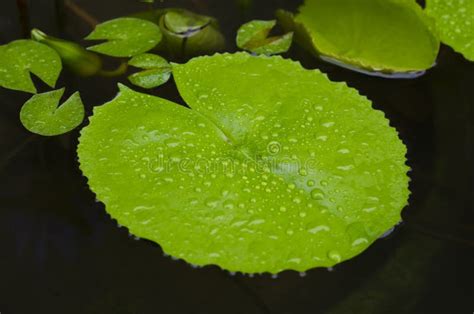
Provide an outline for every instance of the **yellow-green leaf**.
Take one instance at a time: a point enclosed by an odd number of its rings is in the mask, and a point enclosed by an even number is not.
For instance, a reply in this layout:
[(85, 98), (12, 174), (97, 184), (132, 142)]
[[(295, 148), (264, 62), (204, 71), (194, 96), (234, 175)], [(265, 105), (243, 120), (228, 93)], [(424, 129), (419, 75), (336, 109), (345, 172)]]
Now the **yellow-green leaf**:
[(302, 271), (319, 266), (328, 267), (351, 258), (365, 250), (370, 244), (400, 221), (400, 213), (408, 198), (408, 168), (405, 164), (406, 148), (381, 112), (373, 109), (369, 101), (344, 84), (331, 82), (319, 71), (306, 70), (298, 63), (278, 57), (252, 56), (246, 53), (237, 53), (195, 58), (186, 64), (172, 66), (179, 91), (191, 110), (164, 99), (135, 92), (123, 86), (118, 96), (109, 103), (96, 108), (88, 126), (82, 131), (78, 152), (81, 167), (98, 199), (105, 203), (107, 212), (134, 235), (160, 243), (166, 253), (198, 265), (216, 264), (227, 270), (250, 273), (267, 272), (275, 273), (288, 269)]
[(436, 20), (436, 23), (439, 30), (442, 42), (452, 47), (457, 51), (463, 54), (465, 58), (471, 61), (474, 61), (474, 1), (470, 0), (426, 0), (426, 12)]

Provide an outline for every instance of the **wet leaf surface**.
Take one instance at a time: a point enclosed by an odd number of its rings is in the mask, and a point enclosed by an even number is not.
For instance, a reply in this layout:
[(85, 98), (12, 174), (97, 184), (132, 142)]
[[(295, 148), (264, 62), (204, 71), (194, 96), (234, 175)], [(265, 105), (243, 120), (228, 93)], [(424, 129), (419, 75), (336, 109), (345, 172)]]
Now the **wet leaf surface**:
[(84, 118), (84, 108), (79, 93), (73, 94), (65, 103), (58, 107), (59, 102), (64, 92), (64, 88), (54, 91), (35, 95), (23, 105), (20, 114), (20, 119), (25, 128), (33, 133), (45, 136), (54, 136), (66, 133), (74, 129), (81, 124)]
[(88, 48), (89, 50), (115, 57), (130, 57), (135, 56), (150, 50), (160, 43), (162, 38), (162, 34), (158, 26), (150, 21), (134, 18), (119, 18), (99, 24), (96, 28), (86, 39), (91, 40), (106, 40), (108, 41)]
[(59, 55), (51, 48), (43, 44), (30, 40), (17, 40), (5, 45), (0, 46), (0, 87), (32, 93), (36, 93), (36, 89), (31, 78), (31, 72), (51, 87), (54, 87), (62, 69), (62, 65)]
[(160, 56), (146, 53), (133, 58), (129, 61), (129, 65), (146, 70), (130, 75), (129, 78), (130, 82), (135, 85), (144, 88), (148, 89), (157, 87), (165, 83), (170, 79), (172, 70), (171, 66), (165, 59)]
[(474, 1), (470, 0), (429, 0), (425, 3), (427, 4), (426, 11), (429, 15), (435, 18), (442, 41), (464, 55), (467, 60), (474, 61)]
[(232, 271), (277, 273), (286, 269), (302, 271), (319, 266), (331, 266), (359, 254), (381, 235), (400, 221), (400, 213), (408, 198), (408, 168), (405, 164), (406, 149), (381, 112), (373, 109), (369, 101), (344, 84), (330, 82), (321, 72), (305, 70), (299, 63), (277, 57), (253, 57), (245, 53), (196, 58), (184, 65), (173, 65), (173, 71), (178, 89), (191, 110), (157, 97), (141, 94), (122, 86), (120, 94), (111, 102), (95, 109), (90, 125), (82, 131), (78, 152), (83, 173), (88, 177), (90, 187), (104, 204), (111, 216), (137, 236), (158, 242), (167, 253), (197, 265), (215, 264)]

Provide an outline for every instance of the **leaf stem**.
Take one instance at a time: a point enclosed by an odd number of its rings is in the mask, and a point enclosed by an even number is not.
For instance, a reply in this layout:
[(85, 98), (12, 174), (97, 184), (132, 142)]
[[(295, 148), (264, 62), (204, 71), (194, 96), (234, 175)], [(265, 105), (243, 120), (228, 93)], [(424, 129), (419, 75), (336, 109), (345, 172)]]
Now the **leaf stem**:
[(65, 7), (67, 8), (86, 23), (94, 29), (99, 23), (99, 21), (88, 12), (70, 0), (65, 0), (64, 3)]
[(103, 77), (115, 77), (123, 75), (128, 69), (128, 64), (126, 61), (122, 61), (119, 66), (115, 69), (110, 71), (101, 69), (97, 74)]
[(39, 137), (36, 135), (32, 135), (28, 137), (22, 142), (13, 149), (6, 154), (5, 158), (3, 158), (0, 162), (0, 172), (2, 172), (12, 159), (18, 155), (22, 150), (28, 146), (27, 145)]

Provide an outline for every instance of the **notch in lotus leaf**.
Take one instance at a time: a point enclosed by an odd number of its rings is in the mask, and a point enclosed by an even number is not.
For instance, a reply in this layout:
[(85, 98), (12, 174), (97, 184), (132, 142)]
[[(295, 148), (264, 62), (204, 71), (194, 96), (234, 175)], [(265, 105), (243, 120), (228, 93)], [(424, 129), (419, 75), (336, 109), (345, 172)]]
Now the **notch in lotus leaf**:
[(66, 133), (74, 129), (81, 124), (84, 118), (84, 107), (78, 92), (74, 93), (64, 104), (58, 107), (60, 100), (64, 93), (64, 87), (62, 89), (35, 95), (23, 105), (20, 114), (20, 119), (25, 128), (31, 132), (37, 134), (44, 136), (54, 136)]
[(162, 38), (162, 34), (159, 27), (155, 24), (149, 21), (141, 19), (128, 17), (124, 17), (108, 21), (98, 25), (96, 28), (86, 39), (91, 40), (106, 40), (108, 41), (88, 48), (90, 50), (114, 57), (132, 57), (148, 51), (152, 49), (159, 44)]
[(303, 6), (299, 7), (299, 12), (295, 17), (291, 13), (279, 11), (278, 16), (279, 22), (285, 29), (297, 32), (296, 39), (303, 46), (327, 61), (371, 74), (386, 73), (402, 73), (413, 74), (430, 68), (434, 65), (438, 54), (440, 43), (433, 20), (423, 12), (422, 8), (414, 0), (362, 0), (358, 1), (348, 0), (335, 1), (331, 0), (306, 0)]
[(17, 40), (5, 45), (0, 46), (0, 86), (10, 89), (33, 93), (37, 91), (31, 78), (30, 72), (38, 77), (50, 87), (54, 87), (62, 69), (61, 59), (55, 50), (45, 45), (32, 40)]
[(236, 41), (239, 48), (258, 54), (263, 54), (270, 55), (284, 53), (288, 51), (291, 46), (293, 38), (293, 32), (288, 33), (281, 36), (273, 36), (269, 37), (270, 31), (276, 26), (276, 20), (267, 21), (259, 20), (253, 20), (241, 26), (238, 31)]
[(149, 89), (157, 87), (165, 83), (170, 79), (172, 70), (171, 66), (165, 59), (160, 56), (154, 54), (147, 53), (134, 57), (129, 61), (129, 65), (146, 70), (130, 75), (128, 78), (132, 84), (144, 88)]
[(426, 12), (436, 20), (438, 30), (439, 30), (442, 42), (450, 46), (458, 52), (463, 54), (465, 58), (471, 61), (474, 61), (474, 1), (456, 0), (426, 0)]

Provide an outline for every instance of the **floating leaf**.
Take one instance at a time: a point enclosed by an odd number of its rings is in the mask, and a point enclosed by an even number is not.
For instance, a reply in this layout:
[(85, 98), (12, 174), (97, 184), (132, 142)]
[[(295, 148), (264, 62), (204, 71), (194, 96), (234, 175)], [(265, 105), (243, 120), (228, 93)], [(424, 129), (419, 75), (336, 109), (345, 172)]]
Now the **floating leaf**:
[(312, 46), (315, 51), (325, 59), (357, 68), (390, 73), (397, 72), (413, 72), (425, 70), (434, 65), (439, 49), (439, 40), (434, 29), (434, 23), (413, 0), (361, 0), (357, 1), (349, 0), (306, 0), (305, 4), (300, 8), (299, 13), (292, 22), (288, 21), (291, 15), (287, 14), (280, 14), (282, 24), (286, 29), (298, 32), (297, 40), (306, 47)]
[(74, 129), (81, 124), (84, 118), (84, 108), (78, 92), (74, 94), (62, 105), (57, 107), (64, 92), (64, 88), (61, 89), (36, 95), (26, 102), (22, 108), (20, 114), (20, 119), (25, 128), (34, 133), (45, 136), (54, 136), (66, 133)]
[(250, 56), (246, 52), (195, 58), (186, 64), (173, 66), (173, 74), (181, 94), (191, 110), (160, 98), (135, 92), (123, 86), (117, 98), (104, 106), (96, 107), (89, 126), (82, 130), (78, 152), (82, 171), (88, 177), (90, 187), (105, 204), (107, 211), (133, 234), (159, 243), (167, 253), (197, 265), (216, 264), (231, 271), (276, 273), (286, 269), (302, 271), (318, 266), (328, 267), (357, 255), (400, 220), (400, 211), (406, 205), (409, 192), (405, 157), (406, 149), (381, 112), (373, 109), (369, 101), (344, 84), (331, 82), (318, 71), (306, 70), (298, 63), (278, 57)]
[(32, 93), (36, 93), (36, 89), (30, 77), (30, 72), (34, 74), (51, 87), (54, 87), (62, 69), (61, 59), (54, 50), (47, 46), (32, 40), (17, 40), (6, 45), (0, 46), (0, 86), (10, 89), (23, 91)]
[(54, 49), (59, 55), (64, 65), (67, 66), (70, 70), (78, 75), (85, 77), (92, 76), (98, 73), (102, 67), (102, 62), (98, 55), (87, 50), (81, 46), (75, 43), (50, 36), (37, 29), (32, 29), (31, 34), (33, 39)]
[(133, 58), (129, 61), (129, 65), (146, 70), (138, 73), (133, 74), (128, 77), (131, 83), (137, 86), (148, 89), (157, 87), (165, 83), (170, 79), (172, 70), (170, 65), (165, 59), (160, 56), (153, 54), (146, 53)]
[(474, 1), (470, 0), (427, 0), (426, 5), (426, 12), (435, 19), (439, 30), (442, 41), (464, 55), (467, 60), (474, 61)]
[(104, 54), (116, 57), (131, 57), (149, 51), (159, 44), (162, 38), (162, 34), (158, 26), (152, 22), (140, 19), (126, 17), (128, 18), (120, 18), (108, 21), (97, 26), (96, 29), (85, 39), (92, 40), (108, 40), (107, 42), (90, 47), (88, 49)]
[(242, 49), (258, 54), (265, 54), (269, 55), (287, 52), (291, 46), (293, 38), (293, 32), (280, 36), (276, 36), (268, 37), (270, 32), (276, 24), (276, 20), (268, 21), (254, 20), (245, 24), (239, 28), (237, 36), (237, 46)]

